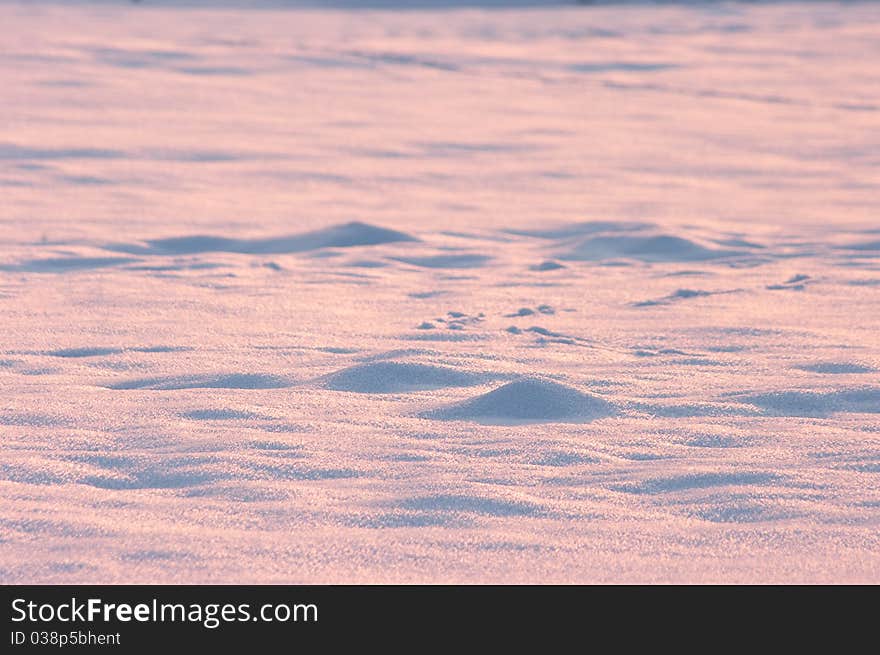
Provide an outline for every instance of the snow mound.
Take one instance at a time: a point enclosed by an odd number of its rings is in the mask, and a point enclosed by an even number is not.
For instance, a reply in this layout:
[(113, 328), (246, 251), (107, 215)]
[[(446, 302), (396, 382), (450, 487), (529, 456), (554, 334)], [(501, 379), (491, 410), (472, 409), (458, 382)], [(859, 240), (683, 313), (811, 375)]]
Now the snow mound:
[(703, 261), (745, 254), (741, 251), (712, 249), (685, 238), (666, 235), (657, 236), (599, 236), (583, 240), (566, 253), (561, 254), (561, 259), (568, 260), (595, 261), (611, 258), (629, 258), (649, 262), (674, 262)]
[(756, 406), (771, 415), (799, 417), (823, 417), (838, 413), (880, 413), (880, 388), (867, 388), (845, 389), (825, 392), (811, 391), (782, 391), (751, 395), (743, 397), (742, 401)]
[(274, 389), (288, 387), (292, 385), (291, 381), (283, 377), (264, 374), (221, 374), (219, 375), (195, 375), (147, 378), (127, 380), (106, 385), (107, 388), (117, 390), (172, 390), (195, 389)]
[(608, 416), (614, 413), (613, 405), (601, 398), (555, 382), (538, 378), (524, 378), (504, 385), (487, 393), (453, 405), (428, 412), (424, 417), (445, 420), (473, 420), (486, 423), (529, 422), (577, 422), (588, 421)]
[(327, 248), (343, 248), (376, 245), (405, 241), (410, 242), (418, 240), (405, 233), (360, 222), (352, 222), (302, 234), (262, 239), (239, 239), (220, 236), (200, 235), (151, 240), (144, 245), (135, 244), (131, 245), (119, 244), (108, 248), (112, 250), (131, 253), (158, 255), (185, 255), (212, 252), (228, 252), (246, 254), (278, 254), (302, 252)]
[(543, 272), (558, 270), (566, 268), (564, 265), (552, 260), (546, 260), (540, 263), (529, 267), (530, 271)]
[(440, 255), (417, 257), (405, 257), (393, 258), (397, 261), (419, 267), (424, 268), (447, 269), (472, 268), (480, 268), (487, 264), (492, 258), (481, 254), (475, 254), (465, 253), (463, 254)]
[(795, 366), (795, 368), (804, 371), (825, 374), (859, 374), (875, 372), (876, 368), (855, 362), (818, 362), (818, 363)]
[(649, 223), (624, 221), (589, 221), (565, 225), (554, 228), (531, 229), (527, 230), (512, 229), (505, 232), (519, 236), (525, 236), (544, 239), (564, 239), (610, 232), (626, 232), (639, 231), (654, 227), (654, 225)]
[(78, 348), (66, 348), (49, 351), (47, 354), (54, 357), (69, 358), (86, 358), (119, 354), (124, 351), (118, 348), (96, 347), (80, 347)]
[(483, 381), (482, 377), (474, 374), (446, 367), (404, 362), (377, 362), (349, 367), (324, 377), (324, 387), (332, 390), (362, 393), (390, 393), (456, 387), (472, 386)]

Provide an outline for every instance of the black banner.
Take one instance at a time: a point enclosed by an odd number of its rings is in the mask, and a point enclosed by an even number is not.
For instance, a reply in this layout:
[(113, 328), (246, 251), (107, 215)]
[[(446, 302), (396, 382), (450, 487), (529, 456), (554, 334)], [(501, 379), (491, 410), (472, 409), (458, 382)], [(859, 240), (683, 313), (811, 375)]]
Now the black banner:
[[(836, 612), (841, 612), (851, 591), (840, 588), (768, 587), (586, 587), (458, 586), (8, 586), (1, 588), (5, 629), (0, 652), (16, 653), (44, 649), (77, 649), (130, 652), (159, 647), (238, 648), (277, 645), (325, 647), (356, 642), (405, 645), (406, 636), (417, 635), (421, 642), (410, 644), (415, 651), (429, 643), (455, 644), (473, 633), (507, 642), (524, 638), (585, 640), (615, 632), (619, 645), (648, 638), (673, 644), (688, 630), (712, 631), (726, 640), (744, 638), (749, 634), (785, 632), (787, 616), (799, 626), (829, 625)], [(845, 618), (852, 628), (858, 628), (860, 614), (867, 617), (873, 602), (863, 608), (850, 605)]]

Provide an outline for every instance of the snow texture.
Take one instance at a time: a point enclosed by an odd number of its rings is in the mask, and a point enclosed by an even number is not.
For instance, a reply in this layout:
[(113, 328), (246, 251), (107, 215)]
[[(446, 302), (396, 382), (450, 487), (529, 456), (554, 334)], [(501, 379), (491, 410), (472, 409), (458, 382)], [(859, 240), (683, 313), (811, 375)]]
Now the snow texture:
[(698, 582), (880, 582), (880, 4), (864, 2), (551, 4), (546, 2), (427, 0), (403, 12), (390, 1), (272, 2), (177, 0), (66, 2), (0, 0), (2, 110), (0, 134), (0, 581), (7, 583)]

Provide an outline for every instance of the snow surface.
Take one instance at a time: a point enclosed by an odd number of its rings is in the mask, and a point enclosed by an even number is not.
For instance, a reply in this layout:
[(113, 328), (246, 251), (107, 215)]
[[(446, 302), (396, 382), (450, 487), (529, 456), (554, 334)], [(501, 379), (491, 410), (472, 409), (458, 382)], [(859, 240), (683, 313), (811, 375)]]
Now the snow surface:
[(0, 582), (880, 582), (880, 66), (880, 5), (815, 3), (380, 10), (247, 8), (248, 3), (0, 2), (0, 386)]

